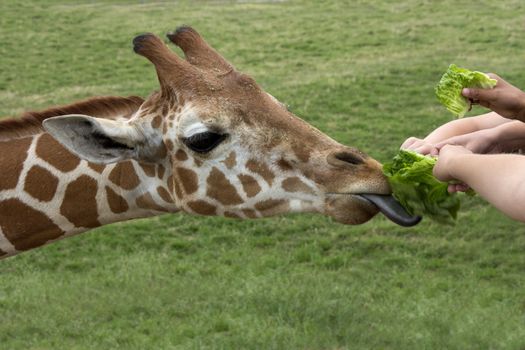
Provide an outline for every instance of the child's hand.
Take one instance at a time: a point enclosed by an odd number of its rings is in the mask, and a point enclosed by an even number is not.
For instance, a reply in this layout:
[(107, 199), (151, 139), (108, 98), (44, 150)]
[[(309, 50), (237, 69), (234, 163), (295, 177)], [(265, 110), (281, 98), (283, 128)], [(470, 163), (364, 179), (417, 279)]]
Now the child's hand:
[[(461, 146), (453, 145), (444, 145), (439, 151), (438, 159), (435, 166), (434, 165), (433, 174), (437, 179), (442, 181), (449, 182), (455, 180), (454, 176), (452, 175), (453, 171), (454, 163), (458, 156), (466, 154), (472, 154), (472, 152), (466, 148)], [(469, 188), (468, 184), (459, 183), (457, 184), (450, 184), (448, 188), (449, 192), (467, 191)]]
[(490, 73), (488, 75), (492, 78), (497, 80), (497, 83), (495, 87), (491, 89), (484, 89), (466, 88), (462, 90), (462, 95), (470, 99), (472, 103), (477, 103), (487, 108), (488, 108), (502, 116), (507, 118), (525, 120), (525, 93), (516, 87), (507, 82), (498, 76)]
[(425, 155), (436, 155), (438, 154), (438, 150), (434, 145), (427, 142), (425, 140), (414, 137), (410, 137), (402, 144), (400, 148), (402, 149), (411, 150), (418, 153)]

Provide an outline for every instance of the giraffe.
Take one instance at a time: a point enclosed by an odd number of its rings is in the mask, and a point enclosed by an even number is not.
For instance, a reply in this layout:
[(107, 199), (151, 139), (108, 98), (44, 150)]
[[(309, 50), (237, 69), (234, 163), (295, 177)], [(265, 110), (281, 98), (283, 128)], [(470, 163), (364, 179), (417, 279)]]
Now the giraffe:
[(327, 215), (344, 224), (362, 224), (389, 205), (375, 204), (360, 194), (390, 195), (390, 189), (381, 171), (381, 164), (359, 150), (338, 143), (291, 113), (282, 103), (259, 87), (251, 77), (239, 72), (193, 29), (185, 26), (168, 35), (169, 40), (183, 50), (185, 59), (178, 56), (156, 35), (146, 34), (136, 37), (133, 42), (135, 52), (151, 61), (157, 72), (160, 88), (145, 99), (138, 97), (98, 97), (43, 111), (26, 113), (20, 118), (0, 121), (0, 163), (3, 170), (0, 182), (0, 257), (7, 257), (105, 224), (137, 218), (182, 211), (190, 214), (220, 216), (243, 219), (259, 218), (290, 212), (312, 212)]

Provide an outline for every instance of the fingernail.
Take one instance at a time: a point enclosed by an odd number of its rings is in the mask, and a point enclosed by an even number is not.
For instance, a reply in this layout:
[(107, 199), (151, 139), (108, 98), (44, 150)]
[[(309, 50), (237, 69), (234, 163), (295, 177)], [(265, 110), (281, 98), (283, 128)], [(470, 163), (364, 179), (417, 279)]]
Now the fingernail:
[(462, 95), (468, 97), (470, 94), (470, 89), (466, 88), (465, 87), (462, 91)]

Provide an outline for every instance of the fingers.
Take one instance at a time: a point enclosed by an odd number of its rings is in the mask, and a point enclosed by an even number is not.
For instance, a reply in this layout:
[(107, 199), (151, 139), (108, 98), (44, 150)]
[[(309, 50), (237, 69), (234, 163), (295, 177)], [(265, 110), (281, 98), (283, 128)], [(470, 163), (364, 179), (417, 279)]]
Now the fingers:
[(425, 143), (414, 149), (413, 148), (414, 152), (424, 155), (431, 154), (433, 152), (437, 154), (438, 152), (433, 145)]
[(492, 90), (490, 89), (480, 89), (468, 88), (464, 88), (462, 91), (462, 95), (467, 98), (473, 103), (478, 103), (483, 105), (483, 104), (488, 102), (492, 97)]
[(449, 193), (461, 192), (465, 192), (469, 190), (470, 188), (470, 186), (466, 184), (462, 183), (458, 183), (460, 184), (449, 184), (447, 189)]
[(410, 137), (399, 147), (402, 149), (411, 149), (411, 145), (412, 146), (416, 143), (421, 141), (423, 141), (415, 137)]

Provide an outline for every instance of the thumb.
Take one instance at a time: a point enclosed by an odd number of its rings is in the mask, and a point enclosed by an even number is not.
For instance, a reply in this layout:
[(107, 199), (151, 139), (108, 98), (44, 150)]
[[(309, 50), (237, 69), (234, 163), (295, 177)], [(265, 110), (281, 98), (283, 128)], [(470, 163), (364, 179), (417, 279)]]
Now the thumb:
[(462, 95), (467, 98), (474, 101), (484, 102), (488, 102), (492, 97), (492, 89), (482, 89), (468, 88), (464, 88), (462, 91)]

